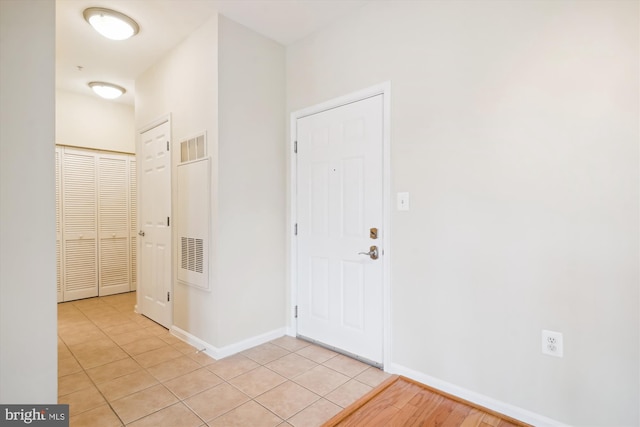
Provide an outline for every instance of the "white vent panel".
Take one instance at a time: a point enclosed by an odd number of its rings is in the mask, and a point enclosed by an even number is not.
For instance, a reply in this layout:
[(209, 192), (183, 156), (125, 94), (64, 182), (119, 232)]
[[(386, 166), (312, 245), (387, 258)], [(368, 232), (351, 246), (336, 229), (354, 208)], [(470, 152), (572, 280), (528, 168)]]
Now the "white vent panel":
[(209, 289), (209, 270), (208, 266), (209, 254), (210, 224), (210, 165), (209, 158), (203, 159), (181, 164), (177, 168), (177, 180), (178, 194), (176, 218), (176, 222), (178, 237), (178, 281), (202, 289)]
[(180, 163), (188, 162), (205, 158), (206, 154), (206, 142), (205, 135), (204, 134), (185, 140), (180, 143)]

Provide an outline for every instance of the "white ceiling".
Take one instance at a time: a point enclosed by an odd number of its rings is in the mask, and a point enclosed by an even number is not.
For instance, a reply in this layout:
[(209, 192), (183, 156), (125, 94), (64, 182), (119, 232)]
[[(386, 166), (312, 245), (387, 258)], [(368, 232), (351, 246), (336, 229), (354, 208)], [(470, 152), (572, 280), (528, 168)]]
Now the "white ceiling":
[[(157, 61), (198, 27), (217, 11), (231, 19), (286, 46), (326, 26), (366, 4), (368, 0), (56, 0), (56, 84), (58, 88), (93, 96), (87, 85), (88, 81), (106, 81), (125, 87), (128, 92), (118, 101), (133, 104), (134, 82), (137, 76)], [(93, 30), (84, 19), (82, 13), (87, 7), (105, 7), (124, 13), (137, 21), (140, 26), (140, 33), (127, 41), (114, 41), (106, 39)]]

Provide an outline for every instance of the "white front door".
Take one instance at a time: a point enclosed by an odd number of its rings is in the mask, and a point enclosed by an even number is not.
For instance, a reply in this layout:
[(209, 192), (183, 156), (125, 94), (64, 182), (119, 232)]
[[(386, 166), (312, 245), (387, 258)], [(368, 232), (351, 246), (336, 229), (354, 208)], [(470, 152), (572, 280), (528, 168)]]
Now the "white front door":
[(137, 164), (140, 178), (139, 184), (140, 260), (140, 280), (138, 284), (140, 313), (168, 328), (171, 324), (172, 307), (170, 299), (171, 285), (171, 230), (170, 226), (171, 204), (171, 167), (169, 147), (170, 137), (170, 125), (168, 121), (140, 134)]
[[(298, 308), (297, 334), (303, 336), (379, 364), (383, 358), (383, 267), (382, 258), (383, 240), (383, 95), (379, 95), (298, 119), (297, 124), (297, 302)], [(378, 258), (366, 254), (374, 245)]]

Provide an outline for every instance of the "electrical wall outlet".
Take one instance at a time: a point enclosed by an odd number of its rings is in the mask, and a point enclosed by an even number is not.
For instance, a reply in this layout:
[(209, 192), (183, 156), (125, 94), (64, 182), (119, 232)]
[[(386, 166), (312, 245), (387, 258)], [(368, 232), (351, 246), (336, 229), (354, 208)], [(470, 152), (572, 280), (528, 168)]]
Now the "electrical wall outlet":
[(541, 345), (542, 353), (548, 355), (558, 357), (563, 357), (563, 337), (562, 333), (553, 331), (546, 330), (542, 330), (542, 340)]

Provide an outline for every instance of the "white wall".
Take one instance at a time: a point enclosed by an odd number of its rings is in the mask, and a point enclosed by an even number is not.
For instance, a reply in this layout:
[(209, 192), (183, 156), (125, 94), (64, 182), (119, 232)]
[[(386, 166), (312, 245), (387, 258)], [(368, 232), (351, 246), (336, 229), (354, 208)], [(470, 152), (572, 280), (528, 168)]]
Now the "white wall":
[(55, 60), (54, 29), (54, 1), (20, 0), (2, 0), (0, 6), (0, 269), (0, 403), (44, 404), (57, 403), (57, 337), (56, 292), (54, 150), (54, 64)]
[[(392, 213), (392, 364), (571, 425), (628, 426), (639, 424), (639, 200), (638, 100), (639, 86), (638, 3), (629, 1), (484, 1), (372, 2), (347, 19), (287, 48), (287, 110), (294, 111), (389, 79), (392, 85), (391, 114), (392, 192), (409, 191), (411, 211)], [(540, 350), (542, 328), (564, 333), (564, 359), (543, 356)]]
[(133, 106), (84, 95), (62, 90), (56, 90), (56, 136), (55, 140), (57, 144), (101, 150), (115, 151), (129, 153), (135, 153), (135, 139), (134, 110)]
[[(212, 194), (213, 208), (212, 213), (213, 235), (217, 236), (217, 162), (218, 96), (217, 91), (218, 41), (218, 17), (213, 16), (159, 62), (142, 74), (136, 81), (135, 116), (135, 124), (137, 131), (165, 114), (171, 113), (172, 139), (174, 144), (203, 131), (207, 132), (208, 152), (212, 158)], [(217, 274), (215, 246), (210, 244), (212, 280), (210, 292), (174, 283), (174, 306), (173, 321), (174, 325), (200, 339), (215, 346), (217, 342), (218, 302), (216, 274)], [(173, 163), (176, 164), (178, 151), (174, 150)], [(178, 200), (174, 191), (172, 200)], [(177, 253), (174, 247), (174, 260)]]
[(222, 351), (264, 334), (285, 328), (285, 159), (282, 145), (285, 139), (284, 66), (284, 48), (273, 42), (223, 17), (215, 16), (136, 81), (136, 125), (138, 129), (162, 115), (171, 113), (172, 135), (174, 143), (203, 131), (207, 132), (209, 153), (212, 158), (212, 196), (211, 291), (205, 291), (174, 282), (174, 325), (196, 338)]
[(282, 46), (220, 15), (219, 26), (219, 193), (218, 272), (220, 307), (220, 342), (222, 346), (285, 327), (285, 191), (285, 153), (283, 147), (285, 139), (285, 51)]

